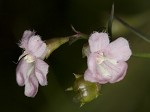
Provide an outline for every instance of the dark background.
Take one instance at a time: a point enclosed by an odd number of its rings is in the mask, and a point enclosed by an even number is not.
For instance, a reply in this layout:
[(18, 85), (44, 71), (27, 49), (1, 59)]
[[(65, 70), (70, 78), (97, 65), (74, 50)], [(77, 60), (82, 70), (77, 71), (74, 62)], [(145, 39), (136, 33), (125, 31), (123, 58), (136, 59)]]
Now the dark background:
[[(72, 93), (65, 92), (65, 89), (73, 84), (74, 78), (73, 73), (83, 73), (86, 68), (86, 59), (82, 58), (81, 51), (84, 41), (79, 41), (70, 46), (67, 43), (58, 49), (46, 60), (50, 65), (48, 77), (48, 86), (40, 87), (38, 93), (35, 98), (29, 98), (23, 95), (24, 87), (19, 87), (16, 82), (15, 75), (15, 70), (17, 65), (12, 62), (17, 62), (17, 60), (22, 51), (17, 45), (22, 36), (24, 30), (35, 30), (42, 38), (44, 40), (55, 37), (60, 37), (74, 34), (70, 27), (71, 23), (77, 30), (89, 34), (95, 31), (104, 31), (107, 24), (112, 3), (115, 2), (115, 14), (122, 18), (131, 25), (146, 34), (150, 34), (150, 0), (114, 0), (116, 1), (108, 0), (0, 0), (0, 112), (150, 112), (150, 74), (149, 70), (150, 66), (150, 59), (133, 57), (128, 61), (129, 67), (125, 79), (120, 82), (113, 84), (107, 84), (102, 87), (101, 94), (97, 99), (87, 104), (80, 108), (79, 104), (72, 102)], [(136, 36), (122, 25), (116, 21), (114, 21), (113, 28), (113, 38), (122, 36), (127, 38), (134, 53), (139, 53), (141, 52), (146, 53), (150, 52), (150, 45), (146, 42)]]

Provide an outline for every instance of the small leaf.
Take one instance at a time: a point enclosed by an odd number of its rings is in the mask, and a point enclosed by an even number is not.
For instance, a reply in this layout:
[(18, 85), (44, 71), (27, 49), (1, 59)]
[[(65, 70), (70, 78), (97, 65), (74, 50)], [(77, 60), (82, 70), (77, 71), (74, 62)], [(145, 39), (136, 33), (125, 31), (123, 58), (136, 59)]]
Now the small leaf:
[(114, 18), (121, 23), (126, 27), (132, 31), (130, 32), (132, 32), (139, 37), (147, 42), (149, 42), (150, 44), (150, 36), (148, 36), (139, 31), (128, 24), (120, 18), (116, 16)]

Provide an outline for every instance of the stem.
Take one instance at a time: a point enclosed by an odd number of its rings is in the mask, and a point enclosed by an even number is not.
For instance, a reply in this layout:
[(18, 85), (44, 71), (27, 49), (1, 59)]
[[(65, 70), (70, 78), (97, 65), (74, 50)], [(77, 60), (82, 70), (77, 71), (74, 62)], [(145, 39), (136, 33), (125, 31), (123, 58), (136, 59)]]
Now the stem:
[(114, 4), (113, 2), (112, 7), (110, 17), (108, 23), (108, 32), (110, 37), (112, 37), (112, 26), (114, 15)]
[(137, 30), (125, 22), (121, 19), (119, 17), (115, 16), (114, 18), (121, 23), (126, 27), (128, 28), (139, 37), (147, 42), (149, 42), (150, 44), (150, 37), (145, 35), (141, 32)]
[(142, 54), (138, 53), (134, 53), (136, 54), (131, 54), (136, 57), (146, 58), (150, 58), (150, 53), (140, 53)]

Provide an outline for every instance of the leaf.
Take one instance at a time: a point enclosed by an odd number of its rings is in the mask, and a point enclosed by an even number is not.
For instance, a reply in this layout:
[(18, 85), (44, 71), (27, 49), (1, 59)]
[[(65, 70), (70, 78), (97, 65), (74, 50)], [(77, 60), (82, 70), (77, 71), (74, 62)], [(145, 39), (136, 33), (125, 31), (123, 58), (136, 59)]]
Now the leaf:
[(115, 19), (121, 23), (126, 27), (132, 31), (130, 32), (132, 32), (139, 37), (147, 42), (149, 42), (150, 44), (150, 36), (148, 36), (139, 31), (128, 24), (120, 18), (116, 16), (114, 16)]
[(108, 32), (110, 37), (112, 37), (112, 26), (114, 15), (114, 4), (113, 2), (112, 7), (110, 17), (108, 23)]

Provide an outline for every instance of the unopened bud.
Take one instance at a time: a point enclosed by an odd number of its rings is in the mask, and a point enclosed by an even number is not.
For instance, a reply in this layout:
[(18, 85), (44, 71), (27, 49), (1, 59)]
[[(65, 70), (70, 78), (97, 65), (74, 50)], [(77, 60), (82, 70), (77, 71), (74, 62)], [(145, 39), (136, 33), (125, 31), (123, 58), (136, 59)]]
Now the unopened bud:
[(98, 97), (100, 93), (99, 94), (100, 90), (100, 84), (96, 83), (88, 82), (90, 81), (85, 81), (82, 75), (79, 75), (75, 74), (75, 77), (76, 79), (74, 83), (73, 87), (71, 87), (68, 89), (66, 90), (73, 90), (75, 93), (76, 94), (74, 98), (74, 101), (80, 102), (81, 105), (79, 106), (82, 106), (86, 103), (91, 101)]
[(47, 40), (46, 42), (48, 50), (46, 56), (47, 59), (54, 50), (55, 50), (63, 44), (69, 41), (69, 37), (63, 37), (61, 38), (55, 38)]

